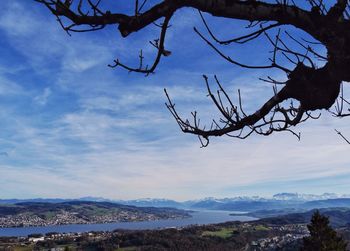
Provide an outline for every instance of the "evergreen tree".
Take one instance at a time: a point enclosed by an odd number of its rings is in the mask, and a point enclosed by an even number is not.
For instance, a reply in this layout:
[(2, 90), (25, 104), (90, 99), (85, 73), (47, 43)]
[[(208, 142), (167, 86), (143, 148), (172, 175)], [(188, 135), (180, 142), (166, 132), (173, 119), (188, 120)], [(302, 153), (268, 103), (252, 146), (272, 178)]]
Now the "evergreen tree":
[(311, 223), (307, 226), (310, 233), (310, 236), (303, 238), (303, 246), (300, 251), (345, 251), (347, 245), (345, 241), (341, 237), (337, 236), (336, 231), (331, 228), (329, 224), (329, 220), (328, 217), (321, 215), (318, 209), (313, 215), (311, 219)]

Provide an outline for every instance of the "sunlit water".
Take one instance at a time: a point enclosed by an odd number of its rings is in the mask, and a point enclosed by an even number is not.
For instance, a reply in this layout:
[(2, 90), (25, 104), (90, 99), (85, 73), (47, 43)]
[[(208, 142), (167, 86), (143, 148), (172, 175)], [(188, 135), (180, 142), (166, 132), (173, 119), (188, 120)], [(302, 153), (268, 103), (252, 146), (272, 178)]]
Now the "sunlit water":
[(192, 225), (199, 225), (219, 223), (230, 221), (249, 221), (256, 220), (256, 218), (245, 216), (230, 216), (229, 214), (234, 212), (222, 211), (199, 211), (191, 213), (192, 217), (188, 218), (150, 221), (130, 222), (109, 223), (99, 224), (79, 224), (61, 225), (38, 227), (5, 228), (0, 228), (0, 236), (26, 236), (30, 234), (45, 234), (51, 232), (65, 233), (74, 232), (101, 231), (111, 231), (117, 229), (139, 230), (150, 229), (156, 229), (187, 226)]

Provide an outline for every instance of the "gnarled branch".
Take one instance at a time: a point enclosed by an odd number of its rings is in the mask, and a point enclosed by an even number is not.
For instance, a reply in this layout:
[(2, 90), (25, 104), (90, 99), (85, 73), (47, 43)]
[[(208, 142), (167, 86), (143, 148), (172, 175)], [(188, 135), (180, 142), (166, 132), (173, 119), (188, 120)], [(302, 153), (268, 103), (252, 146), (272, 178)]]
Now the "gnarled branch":
[[(122, 37), (126, 37), (154, 23), (158, 20), (164, 18), (159, 37), (150, 43), (157, 49), (157, 54), (151, 66), (145, 64), (142, 50), (139, 56), (140, 62), (138, 67), (131, 67), (115, 60), (112, 67), (119, 66), (127, 70), (146, 74), (153, 73), (160, 62), (162, 56), (170, 56), (170, 51), (165, 49), (166, 34), (173, 15), (177, 10), (184, 8), (194, 8), (198, 10), (206, 31), (209, 35), (208, 37), (196, 28), (194, 30), (204, 42), (222, 58), (236, 66), (257, 69), (267, 69), (278, 68), (287, 74), (287, 81), (278, 81), (269, 76), (262, 81), (283, 86), (254, 113), (249, 115), (243, 110), (241, 97), (239, 92), (239, 104), (235, 106), (216, 77), (215, 78), (218, 89), (216, 96), (211, 90), (208, 78), (204, 76), (208, 94), (223, 118), (218, 121), (214, 120), (209, 128), (202, 127), (196, 111), (192, 113), (192, 122), (182, 119), (176, 110), (175, 105), (166, 91), (167, 107), (178, 123), (182, 131), (200, 136), (202, 146), (207, 145), (211, 136), (229, 135), (233, 137), (244, 138), (254, 133), (262, 135), (268, 135), (277, 131), (289, 131), (298, 137), (300, 136), (291, 129), (296, 125), (310, 118), (318, 118), (311, 115), (311, 111), (330, 108), (336, 102), (336, 110), (333, 115), (341, 117), (347, 116), (343, 111), (343, 105), (346, 99), (342, 96), (341, 81), (350, 81), (350, 36), (349, 5), (347, 0), (338, 0), (331, 6), (327, 5), (321, 0), (304, 0), (309, 3), (310, 10), (306, 9), (292, 0), (276, 0), (274, 4), (261, 1), (233, 0), (163, 0), (146, 9), (147, 5), (152, 5), (147, 0), (139, 1), (135, 0), (133, 14), (129, 15), (118, 11), (105, 10), (100, 7), (101, 0), (34, 0), (45, 5), (57, 18), (62, 27), (67, 33), (74, 32), (85, 32), (103, 29), (109, 25), (117, 25)], [(248, 43), (263, 35), (272, 46), (272, 54), (267, 64), (250, 66), (224, 54), (219, 46)], [(253, 30), (245, 35), (230, 39), (222, 40), (217, 38), (202, 13), (206, 13), (215, 16), (249, 21), (247, 28)], [(290, 25), (303, 30), (312, 36), (318, 42), (311, 42), (303, 38), (297, 39), (287, 31), (281, 33), (281, 28)], [(324, 45), (327, 50), (327, 55), (323, 55), (312, 47), (319, 43)], [(296, 100), (301, 104), (296, 108), (292, 103), (285, 108), (285, 101), (289, 99)], [(320, 68), (317, 63), (321, 60), (324, 64)], [(278, 31), (271, 35), (278, 26)], [(340, 100), (336, 101), (340, 93)]]

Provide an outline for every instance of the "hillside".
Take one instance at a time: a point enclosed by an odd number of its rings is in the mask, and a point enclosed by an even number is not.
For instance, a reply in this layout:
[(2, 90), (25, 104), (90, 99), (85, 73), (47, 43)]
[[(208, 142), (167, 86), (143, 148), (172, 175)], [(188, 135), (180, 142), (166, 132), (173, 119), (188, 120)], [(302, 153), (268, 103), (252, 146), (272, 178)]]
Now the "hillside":
[(260, 199), (254, 200), (250, 199), (238, 200), (232, 200), (228, 199), (224, 200), (216, 200), (212, 199), (204, 200), (198, 202), (191, 205), (191, 208), (205, 209), (216, 210), (239, 211), (251, 212), (255, 211), (268, 209), (271, 210), (286, 210), (295, 209), (301, 211), (317, 208), (344, 207), (350, 207), (350, 198), (334, 198), (336, 199), (312, 200), (313, 201), (298, 200), (290, 199), (292, 200), (278, 199)]
[(168, 208), (140, 207), (123, 205), (114, 203), (106, 202), (72, 201), (59, 203), (28, 202), (13, 204), (0, 205), (0, 227), (36, 226), (72, 224), (104, 223), (126, 221), (138, 221), (164, 219), (175, 218), (189, 217), (189, 215), (186, 211), (178, 209)]
[[(267, 224), (291, 224), (308, 223), (312, 215), (315, 211), (315, 209), (309, 211), (296, 213), (292, 213), (270, 217), (264, 218), (258, 221), (259, 222)], [(341, 227), (350, 226), (350, 208), (323, 208), (318, 209), (322, 214), (329, 217), (330, 223), (332, 226), (337, 228)], [(263, 212), (255, 212), (248, 214), (257, 217), (258, 215), (263, 216)], [(270, 210), (266, 210), (267, 216)]]

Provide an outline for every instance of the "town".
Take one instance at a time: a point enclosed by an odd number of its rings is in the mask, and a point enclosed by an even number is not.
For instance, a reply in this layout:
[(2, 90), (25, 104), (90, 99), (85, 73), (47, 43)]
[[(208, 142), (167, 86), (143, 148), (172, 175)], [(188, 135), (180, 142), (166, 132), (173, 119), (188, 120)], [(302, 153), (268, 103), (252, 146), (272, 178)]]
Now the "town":
[(230, 222), (221, 224), (172, 228), (160, 230), (134, 231), (118, 230), (110, 232), (61, 233), (48, 233), (44, 235), (35, 234), (24, 237), (4, 237), (0, 238), (0, 249), (12, 251), (19, 247), (23, 250), (48, 250), (52, 251), (77, 250), (149, 250), (146, 248), (157, 246), (164, 249), (173, 247), (173, 245), (182, 245), (179, 250), (195, 250), (202, 247), (217, 248), (221, 250), (249, 250), (253, 251), (264, 250), (288, 250), (283, 248), (295, 246), (309, 233), (305, 224), (269, 225), (263, 225), (257, 222), (247, 223)]
[(63, 211), (49, 219), (45, 219), (35, 215), (21, 214), (13, 216), (0, 217), (0, 228), (13, 227), (45, 226), (55, 225), (78, 224), (91, 224), (106, 223), (123, 222), (146, 221), (150, 221), (162, 219), (166, 218), (167, 219), (176, 218), (178, 217), (170, 214), (166, 217), (162, 217), (158, 215), (154, 214), (148, 214), (138, 212), (122, 211), (115, 213), (104, 215), (95, 215), (88, 218), (86, 217), (80, 217), (78, 213), (73, 212), (67, 212)]
[(57, 225), (80, 224), (89, 224), (122, 222), (151, 221), (163, 219), (176, 219), (190, 217), (189, 213), (185, 210), (168, 208), (162, 208), (138, 207), (102, 202), (86, 202), (74, 201), (76, 202), (58, 203), (29, 203), (0, 205), (0, 228), (19, 227), (32, 227)]

